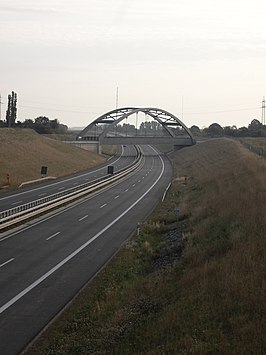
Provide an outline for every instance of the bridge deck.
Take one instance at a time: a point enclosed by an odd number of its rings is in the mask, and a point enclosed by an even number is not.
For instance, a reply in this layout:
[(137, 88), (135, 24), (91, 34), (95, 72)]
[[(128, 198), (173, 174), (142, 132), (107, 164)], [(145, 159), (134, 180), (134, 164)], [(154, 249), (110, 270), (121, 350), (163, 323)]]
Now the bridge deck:
[(100, 137), (99, 143), (102, 145), (121, 145), (125, 144), (136, 145), (143, 145), (147, 144), (152, 145), (161, 145), (170, 144), (180, 146), (190, 146), (196, 143), (195, 142), (195, 141), (191, 139), (191, 137), (182, 136), (172, 137), (162, 137), (146, 136), (124, 137), (118, 136), (120, 137)]

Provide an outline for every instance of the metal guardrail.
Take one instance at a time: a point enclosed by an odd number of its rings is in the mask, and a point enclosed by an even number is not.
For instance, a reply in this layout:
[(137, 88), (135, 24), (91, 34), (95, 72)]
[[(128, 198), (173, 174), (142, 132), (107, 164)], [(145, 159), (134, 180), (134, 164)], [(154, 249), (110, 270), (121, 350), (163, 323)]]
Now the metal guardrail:
[(243, 146), (259, 156), (262, 157), (266, 158), (266, 150), (265, 150), (262, 148), (255, 147), (252, 145), (240, 139), (239, 141), (240, 141)]
[(42, 198), (37, 200), (32, 201), (22, 205), (0, 212), (0, 230), (42, 213), (43, 213), (79, 198), (87, 194), (91, 193), (112, 183), (122, 178), (130, 173), (136, 169), (140, 165), (141, 161), (141, 154), (138, 148), (138, 154), (136, 160), (126, 168), (120, 170), (112, 176), (103, 177), (93, 182), (88, 182), (71, 188)]

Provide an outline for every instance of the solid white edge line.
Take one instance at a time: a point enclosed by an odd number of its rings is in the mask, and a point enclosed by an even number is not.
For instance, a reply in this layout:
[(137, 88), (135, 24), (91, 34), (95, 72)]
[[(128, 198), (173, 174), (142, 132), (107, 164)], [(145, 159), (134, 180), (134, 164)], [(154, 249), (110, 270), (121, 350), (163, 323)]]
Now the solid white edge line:
[(163, 202), (170, 187), (172, 183), (171, 181), (166, 188), (163, 195), (162, 199), (162, 203)]
[(26, 288), (2, 306), (0, 308), (0, 314), (1, 314), (15, 303), (25, 295), (37, 286), (60, 268), (84, 249), (101, 235), (118, 221), (134, 207), (147, 195), (158, 182), (161, 178), (163, 174), (165, 167), (164, 162), (159, 154), (162, 164), (162, 170), (159, 176), (150, 188), (137, 200), (121, 214), (104, 228), (93, 237), (76, 250), (50, 270), (41, 277)]
[(14, 260), (16, 258), (12, 258), (2, 264), (0, 265), (0, 269), (1, 268)]

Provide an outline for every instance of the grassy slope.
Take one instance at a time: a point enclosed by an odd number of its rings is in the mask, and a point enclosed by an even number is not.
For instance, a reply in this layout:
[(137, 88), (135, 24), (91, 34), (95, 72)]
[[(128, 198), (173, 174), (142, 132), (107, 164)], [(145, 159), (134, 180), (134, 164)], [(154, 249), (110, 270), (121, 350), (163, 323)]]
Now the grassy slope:
[[(210, 141), (176, 152), (174, 156), (175, 178), (166, 200), (156, 210), (150, 219), (141, 227), (141, 235), (132, 239), (111, 262), (89, 285), (28, 352), (28, 354), (103, 354), (107, 353), (122, 354), (144, 353), (155, 354), (263, 354), (265, 349), (265, 314), (266, 308), (265, 265), (266, 246), (265, 233), (266, 220), (265, 211), (265, 184), (266, 162), (246, 150), (237, 142), (225, 139)], [(173, 210), (177, 206), (181, 209), (180, 219), (176, 221)], [(184, 184), (184, 175), (188, 175), (188, 183)]]
[(24, 129), (20, 130), (1, 128), (0, 133), (0, 187), (6, 184), (6, 173), (10, 174), (11, 188), (17, 187), (21, 182), (40, 178), (40, 170), (41, 166), (48, 166), (48, 175), (58, 177), (74, 173), (78, 171), (84, 170), (104, 162), (104, 158), (100, 157), (95, 154), (63, 143), (46, 137), (41, 136), (31, 130)]

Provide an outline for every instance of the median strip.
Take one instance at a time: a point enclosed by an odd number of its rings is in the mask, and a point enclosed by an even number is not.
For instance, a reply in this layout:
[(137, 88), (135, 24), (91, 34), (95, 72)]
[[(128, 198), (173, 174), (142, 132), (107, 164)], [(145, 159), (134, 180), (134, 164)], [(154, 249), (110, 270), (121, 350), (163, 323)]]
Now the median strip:
[(9, 308), (24, 296), (36, 287), (54, 273), (58, 270), (70, 260), (72, 259), (89, 245), (100, 236), (116, 223), (133, 208), (151, 191), (161, 178), (164, 172), (164, 163), (161, 157), (159, 156), (161, 160), (162, 164), (162, 169), (160, 174), (154, 183), (146, 190), (144, 194), (139, 197), (138, 199), (116, 218), (90, 239), (73, 252), (67, 257), (60, 262), (47, 272), (41, 277), (31, 284), (18, 294), (11, 299), (6, 303), (0, 307), (0, 315)]
[(86, 183), (70, 189), (60, 192), (26, 204), (15, 207), (14, 208), (0, 213), (0, 230), (10, 227), (17, 224), (41, 214), (46, 213), (50, 210), (54, 209), (78, 199), (105, 187), (113, 183), (131, 173), (140, 166), (142, 160), (142, 156), (139, 150), (138, 157), (134, 163), (130, 166), (115, 174), (104, 179), (101, 178), (100, 180), (92, 184), (90, 183)]

